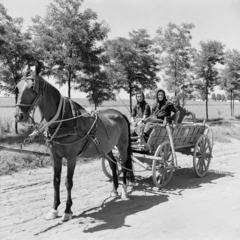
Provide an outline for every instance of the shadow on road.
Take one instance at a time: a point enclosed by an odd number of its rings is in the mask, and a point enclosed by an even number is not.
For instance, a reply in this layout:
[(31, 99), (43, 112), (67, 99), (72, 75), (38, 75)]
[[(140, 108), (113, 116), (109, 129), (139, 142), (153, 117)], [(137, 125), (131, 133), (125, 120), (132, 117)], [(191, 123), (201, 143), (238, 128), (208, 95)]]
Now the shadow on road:
[[(163, 203), (168, 201), (168, 196), (163, 194), (159, 191), (154, 191), (152, 188), (152, 182), (147, 179), (137, 177), (135, 185), (131, 187), (129, 199), (125, 200), (118, 198), (109, 198), (104, 201), (100, 206), (93, 208), (89, 209), (85, 211), (79, 215), (72, 218), (79, 219), (78, 223), (86, 225), (87, 220), (89, 224), (85, 227), (83, 231), (87, 233), (95, 232), (104, 230), (109, 229), (116, 229), (124, 226), (127, 227), (132, 227), (124, 224), (126, 217), (130, 216), (149, 209), (155, 206)], [(136, 194), (136, 191), (140, 191), (142, 195)]]
[(220, 178), (229, 177), (234, 177), (234, 173), (229, 172), (219, 171), (209, 170), (207, 174), (203, 177), (201, 178), (197, 177), (192, 168), (183, 168), (178, 170), (173, 173), (173, 176), (170, 182), (162, 192), (163, 193), (174, 191), (174, 192), (179, 191), (178, 194), (181, 195), (181, 192), (185, 190), (186, 189), (192, 189), (199, 188), (204, 186), (204, 184), (218, 184), (214, 182), (214, 181)]

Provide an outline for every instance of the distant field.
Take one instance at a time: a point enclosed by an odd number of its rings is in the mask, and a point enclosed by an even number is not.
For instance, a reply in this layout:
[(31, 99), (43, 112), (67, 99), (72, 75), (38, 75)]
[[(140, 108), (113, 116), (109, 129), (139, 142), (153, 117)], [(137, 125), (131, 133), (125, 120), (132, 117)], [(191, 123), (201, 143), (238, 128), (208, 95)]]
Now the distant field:
[[(219, 102), (211, 101), (209, 102), (208, 111), (209, 117), (210, 119), (219, 118), (229, 118), (230, 116), (230, 102)], [(9, 118), (13, 117), (15, 109), (14, 108), (14, 99), (12, 98), (0, 98), (0, 117), (6, 118), (11, 117)], [(120, 100), (114, 101), (104, 102), (102, 106), (98, 108), (99, 110), (109, 108), (113, 108), (118, 110), (125, 114), (129, 117), (130, 115), (128, 109), (127, 110), (126, 105), (129, 108), (129, 100), (124, 98), (121, 102)], [(201, 101), (188, 101), (186, 105), (187, 109), (196, 113), (197, 118), (206, 118), (205, 102)], [(77, 98), (79, 99), (72, 99), (77, 102), (81, 105), (93, 109), (93, 106), (90, 106), (87, 100), (88, 99)], [(240, 116), (240, 104), (239, 102), (235, 102), (235, 116)], [(147, 100), (150, 105), (152, 105), (154, 101), (152, 100)], [(134, 105), (135, 101), (133, 101)]]

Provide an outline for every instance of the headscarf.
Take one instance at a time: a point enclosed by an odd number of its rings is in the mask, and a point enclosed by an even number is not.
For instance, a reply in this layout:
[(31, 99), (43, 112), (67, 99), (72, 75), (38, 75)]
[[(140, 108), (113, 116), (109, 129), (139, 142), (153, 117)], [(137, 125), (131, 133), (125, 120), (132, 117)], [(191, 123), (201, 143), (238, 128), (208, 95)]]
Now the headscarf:
[[(145, 103), (145, 96), (143, 92), (137, 92), (136, 95), (136, 100), (137, 104), (141, 104)], [(138, 95), (141, 94), (143, 98), (144, 99), (140, 102), (138, 102), (137, 95)]]
[(163, 92), (164, 93), (164, 97), (162, 101), (166, 102), (167, 101), (166, 96), (166, 94), (164, 90), (160, 89), (158, 89), (156, 93), (156, 102), (159, 103), (160, 103), (160, 102), (158, 98), (158, 94), (159, 92)]

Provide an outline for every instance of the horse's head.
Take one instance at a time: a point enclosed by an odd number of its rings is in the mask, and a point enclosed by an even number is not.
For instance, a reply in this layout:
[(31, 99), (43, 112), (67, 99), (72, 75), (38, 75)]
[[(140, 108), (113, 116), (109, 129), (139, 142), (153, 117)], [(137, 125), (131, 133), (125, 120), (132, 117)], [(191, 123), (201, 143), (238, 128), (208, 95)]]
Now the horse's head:
[(41, 66), (39, 62), (36, 62), (35, 67), (35, 68), (36, 69), (32, 70), (29, 65), (28, 67), (19, 83), (17, 84), (15, 89), (18, 97), (16, 106), (16, 110), (15, 117), (18, 122), (28, 121), (27, 120), (30, 116), (30, 112), (36, 107), (41, 96), (40, 94), (39, 87), (40, 86), (39, 81), (39, 74), (41, 70)]

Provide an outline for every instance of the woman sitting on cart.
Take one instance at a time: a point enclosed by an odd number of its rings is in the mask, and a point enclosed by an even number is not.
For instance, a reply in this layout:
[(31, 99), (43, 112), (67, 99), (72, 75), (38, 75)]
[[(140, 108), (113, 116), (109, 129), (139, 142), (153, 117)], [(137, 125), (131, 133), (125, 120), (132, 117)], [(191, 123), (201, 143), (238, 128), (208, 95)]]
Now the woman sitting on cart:
[(136, 94), (136, 98), (137, 104), (133, 106), (133, 110), (131, 120), (131, 135), (133, 136), (137, 136), (136, 132), (135, 131), (136, 127), (141, 124), (142, 121), (147, 118), (151, 115), (151, 109), (149, 104), (145, 101), (145, 97), (143, 92), (139, 92)]
[(168, 101), (167, 102), (165, 91), (161, 89), (159, 89), (156, 93), (156, 102), (153, 104), (152, 109), (153, 114), (148, 118), (143, 120), (144, 124), (145, 122), (146, 124), (143, 131), (145, 140), (148, 138), (153, 128), (159, 123), (163, 123), (165, 118), (166, 118), (168, 122), (172, 122), (171, 115), (172, 111), (175, 114), (173, 122), (174, 125), (178, 125), (178, 120), (180, 113), (179, 109), (172, 103)]

